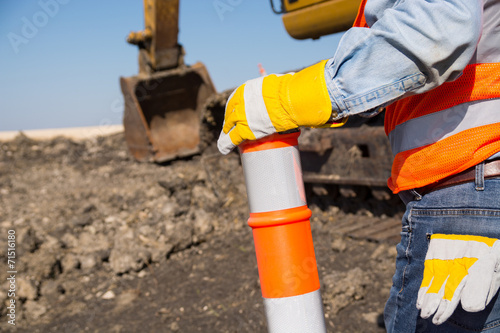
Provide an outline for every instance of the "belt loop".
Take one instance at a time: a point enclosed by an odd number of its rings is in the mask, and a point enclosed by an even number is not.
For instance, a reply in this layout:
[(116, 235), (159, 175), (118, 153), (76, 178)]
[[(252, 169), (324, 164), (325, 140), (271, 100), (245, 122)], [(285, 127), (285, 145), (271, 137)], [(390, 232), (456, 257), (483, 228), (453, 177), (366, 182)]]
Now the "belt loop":
[(415, 189), (412, 189), (408, 191), (413, 195), (415, 200), (420, 201), (422, 199), (422, 195), (419, 194)]
[(484, 176), (484, 161), (476, 165), (475, 170), (475, 186), (476, 191), (483, 191), (485, 187)]

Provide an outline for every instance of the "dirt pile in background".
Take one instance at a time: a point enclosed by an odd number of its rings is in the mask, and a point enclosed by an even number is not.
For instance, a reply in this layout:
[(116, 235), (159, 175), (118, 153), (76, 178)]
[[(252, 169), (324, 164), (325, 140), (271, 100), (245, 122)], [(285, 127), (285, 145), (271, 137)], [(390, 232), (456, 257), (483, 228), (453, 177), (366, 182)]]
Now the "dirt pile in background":
[[(246, 225), (248, 210), (239, 155), (220, 156), (212, 146), (201, 155), (163, 165), (138, 163), (129, 156), (121, 133), (101, 138), (77, 142), (62, 138), (45, 141), (34, 141), (22, 135), (11, 141), (0, 143), (0, 262), (7, 264), (7, 232), (14, 229), (16, 237), (16, 327), (7, 324), (8, 286), (6, 265), (1, 264), (0, 281), (0, 332), (266, 332), (266, 327), (251, 232)], [(309, 205), (313, 211), (312, 226), (328, 329), (337, 332), (384, 332), (377, 324), (390, 288), (395, 256), (394, 243), (353, 239), (335, 230), (336, 223), (349, 220), (359, 223), (382, 213), (384, 219), (400, 220), (401, 208), (372, 201), (354, 202), (340, 198), (335, 200), (314, 189), (309, 192)]]

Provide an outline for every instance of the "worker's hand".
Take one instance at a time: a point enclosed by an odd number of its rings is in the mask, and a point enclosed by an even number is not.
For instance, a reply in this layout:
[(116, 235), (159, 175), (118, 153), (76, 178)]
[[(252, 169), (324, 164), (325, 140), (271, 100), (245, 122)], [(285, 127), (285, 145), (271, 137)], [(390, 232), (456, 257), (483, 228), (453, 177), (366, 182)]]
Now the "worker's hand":
[(423, 280), (418, 295), (417, 308), (421, 310), (421, 318), (427, 318), (434, 314), (432, 321), (435, 325), (443, 324), (452, 314), (460, 301), (462, 308), (469, 312), (477, 312), (483, 310), (498, 290), (500, 283), (500, 242), (496, 239), (478, 236), (433, 234), (431, 238), (428, 251), (426, 256)]
[(285, 132), (300, 126), (315, 127), (330, 127), (341, 126), (344, 122), (325, 125), (330, 119), (332, 112), (332, 107), (325, 80), (324, 71), (326, 60), (298, 72), (281, 75), (272, 74), (248, 81), (233, 92), (229, 98), (226, 105), (224, 125), (218, 141), (218, 149), (223, 154), (227, 154), (244, 140), (255, 140), (277, 132)]

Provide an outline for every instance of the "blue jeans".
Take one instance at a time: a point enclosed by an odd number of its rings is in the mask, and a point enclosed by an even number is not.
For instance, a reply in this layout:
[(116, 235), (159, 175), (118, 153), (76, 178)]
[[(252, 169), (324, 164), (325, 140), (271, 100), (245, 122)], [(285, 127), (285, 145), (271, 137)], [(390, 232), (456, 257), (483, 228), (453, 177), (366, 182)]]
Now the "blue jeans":
[(401, 241), (397, 246), (396, 270), (393, 279), (393, 283), (388, 300), (385, 307), (384, 316), (387, 332), (488, 332), (492, 333), (500, 332), (500, 300), (496, 295), (484, 311), (473, 313), (466, 312), (459, 305), (457, 309), (447, 322), (437, 326), (432, 323), (431, 318), (425, 320), (420, 317), (416, 304), (417, 296), (423, 274), (425, 256), (428, 248), (429, 236), (434, 233), (479, 235), (500, 239), (500, 178), (484, 179), (480, 167), (476, 166), (476, 181), (438, 190), (422, 196), (414, 191), (406, 191), (400, 195), (406, 205), (406, 210), (402, 223)]

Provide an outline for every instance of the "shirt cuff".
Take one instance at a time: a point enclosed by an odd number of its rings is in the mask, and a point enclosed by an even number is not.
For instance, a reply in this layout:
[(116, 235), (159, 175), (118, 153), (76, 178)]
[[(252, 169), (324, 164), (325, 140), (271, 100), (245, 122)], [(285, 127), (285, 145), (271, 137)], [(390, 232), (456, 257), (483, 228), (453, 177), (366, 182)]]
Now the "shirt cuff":
[(333, 58), (328, 60), (325, 66), (325, 72), (324, 72), (327, 88), (331, 102), (332, 106), (332, 113), (329, 121), (336, 121), (343, 118), (348, 116), (348, 112), (346, 106), (342, 102), (342, 96), (340, 92), (335, 85), (333, 79), (333, 74), (331, 69), (333, 62)]

